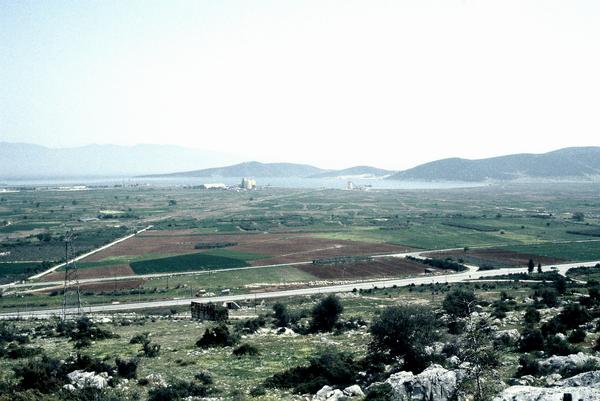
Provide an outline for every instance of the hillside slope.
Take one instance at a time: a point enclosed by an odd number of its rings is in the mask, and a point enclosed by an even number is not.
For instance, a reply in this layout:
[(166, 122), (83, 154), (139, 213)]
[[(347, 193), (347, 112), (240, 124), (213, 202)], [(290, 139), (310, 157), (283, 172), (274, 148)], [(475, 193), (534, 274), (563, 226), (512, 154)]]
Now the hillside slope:
[(575, 147), (573, 148), (566, 148), (542, 154), (519, 154), (474, 160), (455, 158), (444, 159), (423, 164), (410, 169), (399, 172), (389, 177), (389, 179), (404, 180), (433, 180), (456, 181), (471, 181), (533, 179), (588, 179), (595, 176), (600, 176), (600, 147)]

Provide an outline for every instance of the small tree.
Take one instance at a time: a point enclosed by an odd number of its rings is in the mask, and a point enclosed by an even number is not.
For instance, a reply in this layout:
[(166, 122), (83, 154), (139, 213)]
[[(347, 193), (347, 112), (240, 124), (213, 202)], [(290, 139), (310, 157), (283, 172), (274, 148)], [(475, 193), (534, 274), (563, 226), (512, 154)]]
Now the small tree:
[[(500, 382), (494, 369), (499, 365), (499, 354), (494, 345), (495, 331), (491, 323), (487, 318), (479, 317), (475, 318), (469, 317), (466, 323), (464, 333), (461, 337), (459, 345), (459, 357), (462, 362), (467, 362), (466, 373), (466, 378), (460, 384), (459, 391), (473, 392), (475, 396), (473, 400), (481, 401), (490, 399), (492, 394), (497, 392), (497, 384)], [(472, 384), (474, 391), (469, 391)]]
[(543, 273), (542, 267), (541, 263), (538, 263), (537, 270), (537, 272), (541, 274), (542, 273)]
[(273, 305), (274, 316), (276, 321), (276, 326), (279, 327), (286, 327), (289, 325), (291, 318), (290, 320), (290, 315), (287, 309), (286, 305), (285, 305), (281, 303), (277, 303)]
[(561, 276), (559, 276), (555, 282), (555, 288), (559, 295), (564, 295), (567, 289), (567, 281), (565, 277)]
[(313, 309), (311, 313), (312, 317), (312, 320), (310, 324), (310, 330), (313, 332), (327, 332), (332, 331), (339, 318), (339, 317), (343, 310), (343, 307), (338, 298), (334, 295), (329, 295), (320, 301)]
[(465, 317), (470, 315), (477, 301), (476, 297), (473, 291), (460, 288), (458, 288), (450, 292), (449, 292), (443, 302), (443, 309), (449, 314), (455, 317)]
[(535, 271), (534, 270), (535, 265), (533, 259), (529, 259), (527, 267), (528, 269), (528, 273), (531, 274)]
[(369, 357), (375, 361), (379, 361), (387, 363), (395, 362), (402, 358), (404, 368), (415, 372), (419, 372), (426, 368), (432, 358), (426, 351), (426, 347), (430, 346), (441, 337), (440, 329), (441, 325), (432, 310), (427, 307), (410, 305), (408, 306), (392, 306), (384, 309), (382, 313), (375, 318), (370, 328), (372, 339), (369, 345)]

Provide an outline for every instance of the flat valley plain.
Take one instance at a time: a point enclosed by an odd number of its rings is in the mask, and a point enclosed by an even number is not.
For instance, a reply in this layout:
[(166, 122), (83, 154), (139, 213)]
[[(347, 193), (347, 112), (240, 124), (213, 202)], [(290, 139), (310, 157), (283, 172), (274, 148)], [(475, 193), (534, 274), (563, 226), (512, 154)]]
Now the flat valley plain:
[[(113, 365), (116, 358), (138, 361), (137, 380), (119, 381), (122, 391), (146, 398), (152, 390), (147, 378), (157, 374), (169, 383), (198, 381), (207, 372), (212, 378), (218, 399), (268, 401), (305, 399), (285, 389), (264, 388), (265, 380), (286, 369), (307, 365), (313, 356), (335, 348), (358, 359), (365, 357), (370, 339), (369, 326), (383, 308), (396, 305), (427, 305), (439, 311), (446, 294), (456, 287), (474, 291), (484, 312), (498, 313), (499, 300), (510, 300), (506, 318), (497, 320), (499, 330), (526, 330), (521, 321), (532, 295), (555, 284), (551, 282), (527, 282), (467, 283), (449, 286), (443, 283), (399, 288), (377, 288), (338, 295), (344, 308), (340, 319), (349, 326), (333, 332), (300, 335), (287, 331), (280, 335), (273, 325), (273, 303), (282, 301), (291, 313), (303, 317), (298, 324), (306, 324), (311, 311), (322, 297), (318, 295), (262, 301), (253, 299), (252, 293), (394, 277), (452, 274), (445, 271), (424, 272), (427, 266), (407, 259), (384, 256), (397, 253), (424, 252), (431, 257), (478, 265), (482, 268), (524, 267), (532, 258), (536, 265), (600, 259), (600, 186), (593, 184), (510, 185), (450, 190), (378, 190), (368, 191), (265, 189), (253, 191), (212, 191), (193, 188), (101, 187), (78, 191), (24, 188), (17, 192), (0, 194), (0, 268), (2, 283), (21, 282), (32, 284), (18, 288), (4, 287), (0, 303), (0, 313), (59, 307), (62, 301), (60, 281), (65, 277), (62, 269), (33, 281), (26, 278), (63, 260), (65, 235), (72, 230), (74, 251), (80, 255), (151, 225), (151, 229), (76, 262), (82, 279), (101, 279), (81, 284), (83, 305), (195, 298), (224, 291), (249, 295), (230, 316), (229, 330), (244, 333), (245, 324), (264, 319), (262, 330), (241, 335), (240, 341), (258, 349), (258, 356), (232, 356), (232, 346), (203, 349), (194, 344), (213, 323), (191, 321), (188, 306), (91, 316), (98, 326), (115, 335), (82, 347), (63, 335), (57, 335), (58, 321), (17, 320), (1, 326), (3, 332), (29, 333), (27, 348), (61, 361), (78, 354)], [(0, 383), (16, 384), (19, 367), (41, 356), (0, 357)], [(518, 375), (519, 350), (513, 345), (503, 352), (499, 375), (504, 381)], [(588, 290), (582, 282), (569, 282), (562, 301), (575, 304)], [(160, 348), (160, 355), (151, 357), (129, 340), (144, 334)], [(575, 269), (569, 276), (578, 280), (600, 279), (600, 268)], [(598, 335), (591, 332), (577, 347), (590, 354)], [(540, 304), (544, 316), (558, 313)], [(343, 263), (328, 263), (337, 257), (347, 258)]]
[[(102, 303), (159, 300), (217, 294), (226, 288), (235, 293), (245, 293), (424, 274), (426, 266), (403, 259), (358, 260), (354, 262), (315, 264), (311, 261), (341, 257), (359, 257), (429, 250), (431, 257), (465, 262), (488, 268), (525, 266), (530, 258), (541, 264), (600, 259), (600, 186), (596, 184), (513, 184), (453, 190), (387, 190), (353, 191), (322, 189), (261, 189), (254, 191), (203, 190), (190, 187), (93, 187), (77, 191), (23, 188), (18, 192), (0, 194), (0, 280), (4, 283), (19, 281), (62, 261), (64, 257), (64, 236), (71, 230), (74, 234), (73, 246), (75, 253), (81, 254), (149, 226), (149, 230), (77, 262), (80, 279), (101, 279), (82, 284), (84, 306)], [(60, 269), (35, 281), (49, 282), (18, 292), (6, 291), (0, 302), (0, 311), (56, 307), (62, 303), (59, 282), (64, 279), (64, 270)]]

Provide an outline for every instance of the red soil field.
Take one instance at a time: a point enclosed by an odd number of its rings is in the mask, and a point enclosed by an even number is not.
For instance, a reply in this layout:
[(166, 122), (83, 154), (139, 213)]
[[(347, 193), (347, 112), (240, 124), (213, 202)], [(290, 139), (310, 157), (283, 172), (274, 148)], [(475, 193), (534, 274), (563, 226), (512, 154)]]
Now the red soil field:
[[(109, 266), (105, 267), (91, 268), (79, 269), (79, 278), (82, 279), (98, 278), (120, 276), (126, 276), (135, 274), (128, 264), (121, 264), (119, 265)], [(57, 281), (64, 280), (64, 271), (56, 271), (40, 278), (43, 281)]]
[(417, 274), (424, 273), (427, 266), (401, 258), (378, 258), (372, 261), (355, 263), (331, 265), (307, 265), (297, 266), (298, 269), (309, 273), (321, 279), (346, 279), (361, 278), (390, 277), (405, 274)]
[(423, 255), (434, 258), (443, 259), (450, 257), (454, 259), (463, 258), (472, 258), (480, 260), (482, 262), (492, 264), (499, 264), (511, 266), (527, 266), (529, 259), (533, 259), (535, 264), (541, 263), (542, 265), (553, 264), (563, 262), (562, 259), (523, 253), (515, 252), (497, 248), (489, 248), (487, 249), (469, 249), (466, 253), (462, 250), (442, 252), (431, 252)]
[(84, 259), (84, 262), (98, 261), (111, 256), (119, 256), (153, 254), (182, 254), (200, 252), (193, 247), (198, 242), (237, 242), (238, 245), (224, 249), (267, 255), (271, 257), (251, 262), (255, 265), (286, 263), (338, 256), (351, 256), (406, 252), (409, 248), (396, 245), (339, 240), (312, 237), (307, 234), (237, 234), (189, 236), (185, 235), (174, 236), (173, 231), (148, 231), (143, 234), (132, 238)]
[(130, 280), (119, 280), (112, 282), (91, 283), (85, 284), (80, 285), (81, 291), (94, 291), (92, 292), (115, 291), (137, 288), (144, 283), (144, 279), (132, 279)]

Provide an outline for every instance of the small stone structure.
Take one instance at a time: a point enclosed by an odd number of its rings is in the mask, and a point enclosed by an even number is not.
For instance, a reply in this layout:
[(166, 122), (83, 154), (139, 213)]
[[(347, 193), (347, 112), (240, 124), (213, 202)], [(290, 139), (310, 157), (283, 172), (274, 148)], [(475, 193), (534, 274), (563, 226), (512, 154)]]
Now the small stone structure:
[(228, 308), (215, 304), (211, 303), (191, 302), (191, 316), (193, 320), (224, 321), (228, 319)]

